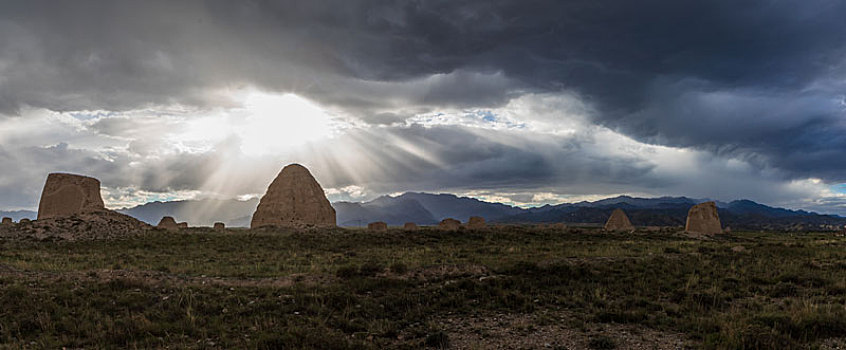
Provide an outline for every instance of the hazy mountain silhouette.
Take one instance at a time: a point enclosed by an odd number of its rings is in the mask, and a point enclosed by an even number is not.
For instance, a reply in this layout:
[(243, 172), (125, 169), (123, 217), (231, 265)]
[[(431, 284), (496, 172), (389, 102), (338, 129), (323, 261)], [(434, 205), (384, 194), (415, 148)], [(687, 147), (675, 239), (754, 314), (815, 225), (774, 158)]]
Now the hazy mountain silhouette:
[(439, 221), (446, 218), (453, 218), (465, 222), (472, 216), (479, 216), (492, 219), (518, 214), (524, 211), (524, 209), (499, 203), (493, 203), (481, 201), (477, 199), (465, 197), (461, 197), (451, 194), (436, 194), (408, 192), (395, 198), (409, 199), (417, 201), (432, 214)]
[(342, 226), (363, 226), (370, 222), (379, 221), (383, 221), (390, 225), (401, 225), (407, 222), (414, 222), (423, 225), (436, 224), (439, 220), (418, 201), (409, 198), (393, 197), (384, 196), (372, 201), (363, 203), (347, 202), (337, 202), (332, 204), (336, 211), (337, 223)]
[[(568, 203), (528, 209), (519, 214), (498, 219), (497, 221), (514, 223), (535, 222), (603, 223), (615, 208), (624, 209), (634, 225), (645, 226), (680, 226), (684, 225), (689, 208), (693, 205), (707, 200), (681, 197), (638, 198), (622, 196), (593, 202)], [(744, 229), (797, 229), (799, 224), (805, 229), (823, 228), (827, 225), (846, 225), (846, 218), (832, 215), (822, 215), (811, 212), (771, 207), (748, 200), (737, 200), (727, 203), (717, 201), (718, 211), (723, 225)]]
[(37, 215), (37, 211), (23, 210), (18, 210), (14, 211), (0, 211), (0, 217), (8, 217), (12, 218), (17, 223), (20, 219), (25, 218), (32, 220), (36, 219)]
[[(481, 216), (487, 218), (500, 218), (521, 213), (526, 210), (498, 203), (490, 203), (471, 198), (456, 196), (452, 194), (410, 193), (394, 197), (384, 196), (365, 202), (336, 202), (332, 204), (336, 211), (337, 223), (342, 226), (362, 226), (375, 221), (383, 221), (391, 225), (401, 225), (408, 221), (424, 225), (434, 224), (445, 218), (450, 217), (466, 222), (470, 216)], [(137, 218), (147, 223), (156, 224), (164, 216), (172, 216), (178, 221), (184, 221), (193, 226), (208, 226), (217, 221), (225, 222), (228, 227), (247, 227), (258, 202), (257, 198), (249, 201), (225, 200), (194, 200), (167, 202), (154, 202), (130, 208), (119, 209), (118, 211)]]
[(140, 220), (153, 225), (157, 224), (163, 216), (172, 216), (179, 222), (187, 222), (193, 226), (210, 226), (217, 222), (222, 222), (231, 227), (248, 227), (251, 218), (258, 204), (258, 198), (245, 201), (234, 200), (218, 200), (208, 199), (206, 200), (193, 200), (162, 202), (157, 201), (130, 208), (117, 209), (117, 211), (134, 217)]
[[(680, 197), (640, 198), (622, 196), (591, 202), (567, 203), (531, 208), (522, 208), (452, 195), (409, 192), (395, 197), (383, 196), (367, 202), (336, 202), (332, 204), (336, 211), (338, 225), (343, 226), (362, 226), (375, 221), (383, 221), (393, 226), (401, 225), (406, 222), (413, 222), (423, 225), (430, 225), (450, 216), (465, 223), (470, 216), (481, 216), (490, 222), (515, 223), (548, 223), (555, 222), (603, 224), (615, 208), (623, 208), (635, 226), (683, 226), (690, 206), (706, 200)], [(259, 200), (253, 199), (248, 201), (226, 200), (198, 200), (148, 203), (134, 208), (126, 208), (118, 211), (155, 225), (163, 216), (173, 216), (179, 221), (187, 221), (193, 226), (208, 226), (217, 221), (225, 222), (229, 227), (247, 227)], [(771, 207), (748, 200), (737, 200), (728, 203), (717, 202), (723, 225), (739, 229), (820, 229), (830, 225), (846, 225), (846, 218), (804, 211)], [(35, 217), (35, 212), (30, 212), (31, 217)]]

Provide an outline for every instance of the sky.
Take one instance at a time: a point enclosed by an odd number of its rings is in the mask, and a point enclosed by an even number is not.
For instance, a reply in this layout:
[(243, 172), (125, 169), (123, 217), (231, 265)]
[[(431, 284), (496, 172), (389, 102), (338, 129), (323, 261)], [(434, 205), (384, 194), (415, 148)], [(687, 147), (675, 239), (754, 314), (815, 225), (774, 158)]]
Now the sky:
[(744, 198), (775, 206), (846, 215), (846, 2), (836, 0), (574, 1), (388, 1), (331, 0), (323, 1), (71, 1), (9, 0), (0, 5), (0, 210), (34, 209), (49, 172), (72, 172), (99, 178), (107, 207), (118, 208), (152, 201), (200, 198), (248, 198), (260, 196), (284, 165), (297, 162), (309, 168), (332, 200), (360, 201), (407, 191), (446, 192), (521, 206), (600, 199), (615, 196), (684, 196), (727, 201)]

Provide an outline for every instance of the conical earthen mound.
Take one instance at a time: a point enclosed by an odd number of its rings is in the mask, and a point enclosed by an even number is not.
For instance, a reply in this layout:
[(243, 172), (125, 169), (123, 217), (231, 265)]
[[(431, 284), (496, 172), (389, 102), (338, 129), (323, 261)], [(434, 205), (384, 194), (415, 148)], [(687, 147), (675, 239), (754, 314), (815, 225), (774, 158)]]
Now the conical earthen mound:
[(292, 164), (285, 167), (270, 185), (266, 193), (261, 199), (251, 222), (251, 228), (266, 226), (295, 227), (303, 225), (336, 226), (336, 216), (335, 211), (326, 197), (322, 188), (306, 168), (298, 164)]
[(629, 219), (623, 210), (618, 208), (614, 210), (603, 228), (607, 231), (617, 232), (624, 231), (634, 231), (635, 229), (631, 223)]
[(88, 212), (106, 210), (100, 192), (100, 183), (97, 179), (85, 176), (61, 173), (52, 173), (49, 174), (41, 195), (37, 217), (38, 220), (61, 217), (68, 217), (77, 214)]
[(715, 202), (711, 201), (692, 206), (689, 211), (685, 227), (685, 231), (689, 233), (706, 235), (711, 234), (718, 234), (723, 232), (717, 209)]

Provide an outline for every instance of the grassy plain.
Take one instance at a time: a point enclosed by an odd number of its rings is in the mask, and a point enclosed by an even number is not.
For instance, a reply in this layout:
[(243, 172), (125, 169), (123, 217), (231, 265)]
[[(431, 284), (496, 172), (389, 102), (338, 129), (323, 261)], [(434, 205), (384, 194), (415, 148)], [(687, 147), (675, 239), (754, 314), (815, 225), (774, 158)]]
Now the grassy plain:
[(736, 233), (706, 240), (659, 233), (609, 234), (590, 229), (539, 229), (531, 227), (509, 227), (478, 231), (444, 232), (426, 229), (411, 233), (393, 229), (384, 234), (359, 230), (267, 231), (191, 229), (177, 233), (158, 231), (144, 237), (110, 241), (52, 242), (0, 241), (0, 344), (12, 348), (294, 348), (467, 348), (632, 349), (704, 348), (709, 349), (798, 349), (836, 347), (846, 336), (846, 238), (826, 234)]

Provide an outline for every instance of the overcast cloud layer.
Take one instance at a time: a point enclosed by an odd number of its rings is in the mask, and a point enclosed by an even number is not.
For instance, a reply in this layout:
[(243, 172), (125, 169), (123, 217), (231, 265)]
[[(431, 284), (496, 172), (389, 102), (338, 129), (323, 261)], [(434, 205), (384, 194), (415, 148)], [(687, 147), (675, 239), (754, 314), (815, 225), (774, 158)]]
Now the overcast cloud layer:
[(47, 173), (66, 170), (101, 178), (107, 203), (113, 207), (177, 198), (250, 196), (260, 194), (284, 164), (298, 161), (309, 167), (333, 199), (361, 200), (403, 191), (447, 191), (520, 205), (535, 205), (627, 194), (647, 196), (678, 195), (726, 200), (746, 198), (770, 204), (846, 215), (846, 66), (846, 3), (834, 0), (784, 1), (361, 1), (5, 1), (0, 4), (0, 204), (0, 209), (34, 208)]

